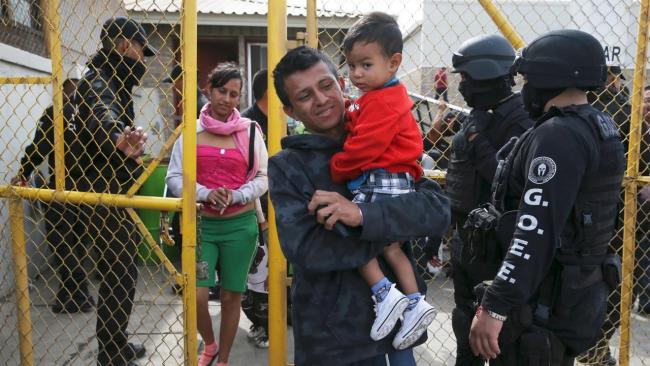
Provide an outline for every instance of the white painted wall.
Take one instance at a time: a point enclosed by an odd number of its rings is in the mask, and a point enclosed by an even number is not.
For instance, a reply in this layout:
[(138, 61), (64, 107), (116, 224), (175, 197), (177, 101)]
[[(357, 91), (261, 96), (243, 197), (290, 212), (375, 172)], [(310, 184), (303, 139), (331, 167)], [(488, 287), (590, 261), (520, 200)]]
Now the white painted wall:
[[(495, 3), (526, 43), (551, 30), (567, 28), (581, 29), (592, 34), (601, 41), (608, 57), (608, 64), (619, 65), (630, 74), (636, 50), (636, 36), (638, 21), (639, 2), (634, 0), (497, 0)], [(498, 29), (476, 0), (423, 0), (422, 28), (405, 39), (404, 59), (400, 75), (418, 75), (416, 69), (423, 70), (419, 74), (423, 78), (429, 78), (431, 69), (435, 70), (444, 65), (450, 69), (452, 53), (466, 40), (476, 35), (500, 33)], [(450, 73), (450, 97), (457, 102), (462, 103), (456, 89), (458, 78)], [(409, 81), (415, 90), (419, 89), (421, 94), (428, 94), (428, 79), (423, 79), (418, 86), (414, 80)]]
[[(7, 183), (17, 172), (20, 158), (25, 146), (31, 141), (38, 119), (44, 110), (51, 102), (51, 90), (50, 86), (34, 85), (0, 85), (0, 132), (0, 182)], [(27, 252), (30, 259), (30, 277), (35, 276), (44, 263), (47, 250), (43, 240), (44, 224), (40, 212), (34, 209), (38, 206), (25, 202), (25, 230), (27, 242)], [(11, 248), (11, 236), (7, 203), (4, 199), (0, 206), (0, 297), (4, 296), (13, 289), (13, 260)], [(0, 75), (7, 76), (45, 76), (49, 74), (42, 70), (14, 64), (5, 60), (0, 56)], [(21, 52), (5, 45), (0, 45), (1, 50), (0, 55), (16, 54)]]

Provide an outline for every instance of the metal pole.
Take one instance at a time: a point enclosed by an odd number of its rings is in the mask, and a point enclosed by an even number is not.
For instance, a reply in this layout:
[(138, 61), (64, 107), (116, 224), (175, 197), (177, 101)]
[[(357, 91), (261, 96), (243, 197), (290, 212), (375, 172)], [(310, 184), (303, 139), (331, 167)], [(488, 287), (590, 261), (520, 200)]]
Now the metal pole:
[(178, 285), (184, 282), (181, 274), (179, 273), (158, 244), (136, 211), (132, 208), (127, 208), (125, 209), (140, 231), (147, 246), (157, 257), (165, 268), (175, 280)]
[(30, 297), (28, 285), (28, 278), (27, 259), (24, 226), (24, 212), (23, 201), (18, 198), (11, 198), (9, 202), (10, 218), (12, 238), (12, 248), (14, 269), (16, 301), (19, 335), (19, 344), (21, 359), (21, 365), (25, 366), (29, 366), (33, 365), (33, 357), (32, 326), (30, 312)]
[[(281, 250), (277, 233), (275, 214), (272, 203), (269, 198), (269, 280), (269, 334), (270, 338), (269, 353), (269, 366), (285, 366), (287, 362), (287, 325), (286, 308), (287, 264)], [(286, 52), (287, 28), (286, 0), (269, 0), (268, 11), (268, 33), (267, 37), (268, 45), (268, 115), (269, 121), (268, 130), (269, 156), (281, 151), (280, 140), (286, 129), (286, 120), (282, 109), (282, 105), (275, 91), (272, 76), (272, 71)]]
[(48, 42), (52, 67), (53, 116), (54, 136), (54, 146), (55, 166), (54, 170), (55, 176), (55, 189), (60, 191), (65, 188), (64, 147), (63, 137), (64, 131), (63, 108), (63, 86), (61, 44), (60, 31), (60, 20), (58, 12), (59, 4), (59, 0), (48, 0), (46, 11), (48, 21), (46, 23)]
[(523, 40), (501, 12), (494, 4), (492, 0), (479, 0), (480, 3), (504, 36), (512, 44), (513, 48), (518, 49), (522, 48), (525, 44)]
[(186, 282), (183, 290), (185, 342), (185, 364), (190, 365), (196, 365), (198, 361), (197, 356), (197, 322), (196, 299), (196, 196), (196, 137), (197, 79), (197, 13), (196, 0), (183, 0), (181, 27), (182, 51), (183, 86), (183, 119), (184, 123), (183, 132), (183, 181), (181, 230), (183, 235), (182, 252), (182, 270), (185, 274)]
[(129, 207), (143, 209), (171, 211), (179, 211), (181, 207), (181, 199), (175, 198), (168, 198), (149, 196), (137, 196), (129, 197), (125, 195), (71, 191), (57, 191), (50, 189), (31, 188), (6, 185), (0, 185), (0, 197), (4, 198), (19, 197), (33, 201), (35, 200), (47, 202), (53, 201), (74, 204), (79, 204), (100, 205), (122, 207)]
[(630, 348), (630, 309), (632, 301), (632, 283), (634, 279), (635, 254), (635, 233), (636, 229), (638, 174), (639, 165), (642, 113), (642, 95), (646, 74), (648, 31), (648, 23), (650, 0), (642, 0), (639, 9), (639, 22), (634, 72), (632, 96), (632, 111), (629, 142), (625, 190), (624, 207), (623, 265), (623, 279), (621, 287), (621, 301), (620, 308), (621, 318), (620, 351), (619, 362), (621, 366), (629, 366)]
[(307, 44), (309, 47), (317, 49), (318, 47), (318, 34), (317, 11), (317, 0), (307, 0), (306, 19)]
[(168, 140), (164, 144), (157, 157), (155, 158), (148, 164), (143, 172), (129, 189), (126, 194), (127, 196), (131, 196), (135, 195), (141, 187), (159, 165), (163, 158), (166, 157), (169, 152), (172, 148), (176, 140), (180, 135), (183, 129), (184, 125), (182, 122), (172, 133)]
[(49, 84), (53, 83), (53, 79), (51, 76), (37, 77), (23, 77), (17, 76), (15, 77), (0, 77), (0, 85), (11, 84), (23, 84), (27, 85), (32, 84), (36, 85), (37, 84)]

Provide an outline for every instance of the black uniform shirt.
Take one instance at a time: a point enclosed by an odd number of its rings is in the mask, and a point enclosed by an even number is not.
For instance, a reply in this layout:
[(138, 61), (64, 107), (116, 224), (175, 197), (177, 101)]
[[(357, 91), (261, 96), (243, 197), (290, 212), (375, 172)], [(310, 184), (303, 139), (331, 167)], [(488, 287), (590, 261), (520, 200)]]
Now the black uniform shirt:
[[(32, 143), (25, 148), (25, 153), (21, 159), (20, 164), (21, 165), (19, 174), (26, 180), (44, 160), (48, 158), (48, 164), (50, 175), (50, 187), (53, 188), (54, 176), (54, 137), (53, 114), (53, 106), (48, 106), (39, 120)], [(79, 176), (81, 172), (77, 163), (76, 165), (77, 158), (71, 150), (71, 144), (76, 140), (77, 126), (74, 120), (74, 108), (72, 104), (68, 102), (63, 104), (64, 132), (64, 164), (67, 171), (66, 176)]]
[[(534, 128), (527, 134), (515, 159), (509, 179), (506, 200), (517, 197), (519, 201), (516, 230), (501, 268), (485, 295), (482, 302), (485, 308), (498, 314), (507, 315), (513, 307), (525, 304), (531, 300), (551, 267), (556, 250), (584, 178), (599, 172), (599, 144), (592, 133), (588, 133), (589, 128), (584, 120), (569, 116), (568, 112), (581, 115), (593, 108), (587, 104), (559, 109), (553, 108), (535, 124)], [(610, 118), (612, 133), (618, 135), (616, 128)], [(620, 150), (622, 160), (622, 144)]]

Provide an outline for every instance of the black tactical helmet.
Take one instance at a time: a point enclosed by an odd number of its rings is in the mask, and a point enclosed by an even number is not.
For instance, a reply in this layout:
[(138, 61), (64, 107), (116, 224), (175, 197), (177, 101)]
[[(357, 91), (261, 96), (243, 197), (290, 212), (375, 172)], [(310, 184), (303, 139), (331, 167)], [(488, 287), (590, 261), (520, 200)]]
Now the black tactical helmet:
[(494, 79), (509, 74), (512, 65), (515, 58), (515, 51), (509, 42), (503, 37), (499, 35), (481, 35), (470, 39), (464, 42), (456, 52), (452, 55), (452, 63), (454, 68), (453, 73), (465, 72), (474, 80), (481, 80)]
[(544, 34), (536, 39), (521, 51), (521, 55), (515, 62), (513, 66), (513, 72), (525, 75), (527, 80), (533, 87), (541, 89), (551, 89), (572, 87), (590, 89), (601, 87), (607, 79), (607, 69), (605, 56), (602, 46), (596, 38), (583, 31), (566, 29), (554, 31)]

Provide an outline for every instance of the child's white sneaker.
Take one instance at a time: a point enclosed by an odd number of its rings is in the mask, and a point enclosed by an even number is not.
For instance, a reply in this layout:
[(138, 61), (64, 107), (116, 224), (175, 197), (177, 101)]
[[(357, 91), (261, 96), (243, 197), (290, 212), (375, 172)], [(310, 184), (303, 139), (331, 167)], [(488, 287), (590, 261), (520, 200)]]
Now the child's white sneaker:
[(401, 326), (392, 343), (393, 347), (398, 350), (402, 350), (407, 348), (414, 344), (422, 335), (435, 318), (437, 314), (437, 310), (431, 305), (421, 298), (413, 309), (405, 311)]
[(373, 340), (377, 341), (387, 336), (392, 330), (409, 303), (408, 298), (392, 284), (388, 292), (382, 301), (378, 302), (375, 296), (372, 297), (375, 302), (375, 308), (376, 318), (371, 329), (370, 335)]

